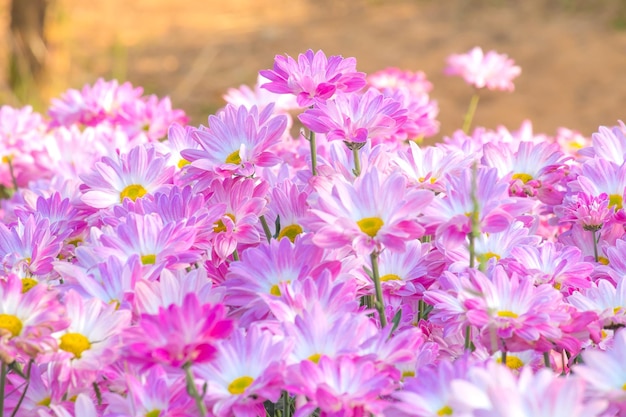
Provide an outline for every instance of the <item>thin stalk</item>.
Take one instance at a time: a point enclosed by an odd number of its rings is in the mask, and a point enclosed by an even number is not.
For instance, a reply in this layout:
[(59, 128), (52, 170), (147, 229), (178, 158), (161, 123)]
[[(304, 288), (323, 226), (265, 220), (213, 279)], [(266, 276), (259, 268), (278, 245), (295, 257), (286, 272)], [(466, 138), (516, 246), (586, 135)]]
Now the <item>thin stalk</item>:
[(24, 399), (30, 383), (30, 375), (32, 366), (34, 362), (34, 360), (30, 359), (28, 367), (27, 372), (25, 376), (25, 380), (26, 384), (12, 414), (11, 413), (11, 417), (16, 417), (18, 409), (19, 409)]
[(593, 244), (595, 263), (599, 262), (598, 248), (597, 247), (598, 240), (596, 236), (596, 230), (592, 230)]
[(233, 260), (235, 261), (239, 261), (240, 259), (237, 249), (235, 249), (232, 255), (233, 256)]
[(6, 363), (2, 362), (0, 366), (0, 417), (4, 417), (4, 403), (5, 391), (5, 387), (7, 372), (8, 365)]
[(501, 353), (501, 363), (506, 366), (507, 352), (506, 350), (502, 350)]
[(354, 168), (353, 172), (357, 177), (360, 176), (361, 170), (361, 168), (359, 156), (359, 150), (357, 147), (353, 147), (352, 150), (353, 157), (354, 161)]
[(467, 325), (465, 329), (465, 342), (464, 347), (467, 351), (471, 350), (471, 329), (470, 325)]
[(425, 303), (421, 298), (418, 302), (418, 322), (423, 319), (425, 319), (425, 312), (424, 314), (425, 307)]
[(543, 355), (544, 363), (545, 367), (551, 369), (551, 364), (550, 359), (549, 352), (544, 352)]
[(16, 176), (15, 178), (14, 168), (12, 163), (12, 159), (11, 157), (7, 157), (6, 160), (9, 166), (9, 172), (11, 177), (14, 190), (16, 191), (18, 190), (18, 186)]
[(315, 137), (315, 132), (311, 131), (309, 133), (310, 151), (311, 155), (312, 173), (313, 176), (317, 176), (317, 168), (316, 170), (317, 162), (316, 144)]
[(194, 399), (201, 416), (204, 417), (208, 415), (207, 411), (206, 406), (203, 400), (203, 395), (201, 396), (197, 389), (191, 369), (191, 362), (187, 362), (183, 367), (185, 374), (187, 393)]
[(289, 417), (290, 413), (289, 412), (289, 393), (288, 395), (287, 391), (283, 391), (283, 404), (282, 416), (280, 417)]
[(467, 111), (464, 117), (463, 125), (462, 129), (465, 134), (469, 134), (472, 123), (477, 107), (480, 97), (477, 90), (471, 98), (469, 106)]
[(261, 215), (260, 217), (260, 221), (261, 223), (268, 242), (270, 242), (272, 238), (271, 232), (269, 228), (269, 226), (266, 219), (264, 215)]
[(480, 235), (479, 207), (478, 200), (476, 195), (477, 191), (477, 165), (475, 161), (472, 167), (472, 183), (470, 193), (470, 197), (472, 204), (472, 208), (470, 220), (471, 229), (469, 235), (469, 267), (474, 269), (475, 263), (475, 238)]
[(387, 321), (385, 313), (384, 304), (382, 294), (382, 290), (379, 272), (378, 261), (377, 262), (378, 254), (375, 250), (370, 254), (370, 258), (372, 266), (372, 277), (374, 282), (376, 295), (376, 299), (375, 306), (378, 311), (381, 324), (383, 328), (387, 326)]

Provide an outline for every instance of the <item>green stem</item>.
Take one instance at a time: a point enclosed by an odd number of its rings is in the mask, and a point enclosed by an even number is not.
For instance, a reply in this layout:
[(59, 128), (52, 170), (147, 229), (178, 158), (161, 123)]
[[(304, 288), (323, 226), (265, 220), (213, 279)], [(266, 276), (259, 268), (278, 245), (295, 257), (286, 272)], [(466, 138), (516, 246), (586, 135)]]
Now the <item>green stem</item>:
[(5, 385), (7, 373), (7, 369), (8, 367), (6, 363), (2, 362), (0, 366), (0, 417), (4, 417), (4, 405), (5, 389)]
[(501, 363), (506, 366), (507, 352), (506, 350), (502, 350), (501, 355)]
[(370, 258), (372, 266), (372, 277), (374, 282), (375, 288), (376, 300), (375, 305), (377, 310), (378, 310), (381, 326), (383, 328), (387, 326), (387, 321), (385, 313), (384, 304), (382, 293), (382, 290), (379, 272), (378, 261), (377, 262), (378, 254), (375, 250), (370, 254)]
[(18, 409), (19, 409), (24, 399), (30, 383), (30, 375), (32, 367), (34, 360), (31, 359), (29, 362), (27, 372), (25, 376), (25, 380), (26, 384), (12, 414), (11, 413), (11, 417), (16, 417)]
[(543, 355), (544, 363), (545, 367), (550, 369), (552, 368), (551, 365), (550, 359), (549, 352), (544, 352)]
[(317, 176), (317, 168), (316, 170), (317, 162), (316, 144), (315, 137), (315, 132), (311, 131), (309, 133), (310, 151), (311, 155), (312, 173), (313, 176)]
[(592, 230), (593, 243), (594, 253), (595, 263), (599, 262), (598, 248), (597, 245), (598, 240), (596, 237), (596, 230)]
[(240, 259), (237, 249), (236, 248), (232, 254), (234, 262), (235, 261), (239, 261)]
[(264, 215), (261, 215), (260, 217), (260, 221), (261, 223), (268, 242), (270, 242), (272, 237), (270, 229), (266, 219)]
[(191, 362), (187, 362), (183, 367), (185, 374), (187, 393), (194, 399), (201, 416), (204, 417), (208, 415), (207, 411), (206, 406), (203, 400), (203, 396), (199, 394), (191, 369)]
[(282, 416), (280, 417), (289, 417), (290, 413), (289, 412), (289, 393), (288, 395), (287, 391), (283, 391), (283, 404)]
[(465, 329), (465, 343), (464, 347), (467, 351), (471, 350), (471, 328), (469, 324), (468, 324)]
[(463, 125), (462, 129), (465, 134), (469, 134), (472, 122), (476, 111), (480, 96), (479, 95), (477, 90), (473, 95), (470, 102), (468, 109), (464, 117)]
[(480, 232), (479, 207), (477, 196), (477, 165), (475, 161), (472, 167), (472, 181), (470, 193), (470, 197), (472, 204), (471, 218), (470, 219), (471, 230), (469, 234), (469, 267), (474, 269), (475, 263), (475, 239), (479, 236)]
[(357, 147), (353, 147), (352, 150), (354, 162), (354, 168), (353, 172), (357, 177), (359, 176), (361, 172), (361, 168), (359, 156), (359, 150)]

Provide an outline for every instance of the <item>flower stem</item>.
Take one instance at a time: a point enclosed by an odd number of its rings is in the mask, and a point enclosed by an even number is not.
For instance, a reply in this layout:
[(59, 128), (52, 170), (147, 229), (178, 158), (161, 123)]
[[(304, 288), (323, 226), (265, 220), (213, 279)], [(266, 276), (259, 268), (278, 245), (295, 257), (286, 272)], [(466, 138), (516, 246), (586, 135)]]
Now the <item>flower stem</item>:
[(382, 295), (382, 291), (377, 258), (378, 258), (378, 253), (374, 250), (370, 255), (371, 262), (372, 266), (372, 277), (374, 282), (376, 295), (376, 300), (375, 305), (377, 310), (378, 310), (380, 322), (383, 328), (387, 326), (387, 321), (385, 313), (384, 304)]
[(472, 350), (471, 349), (471, 326), (468, 324), (465, 329), (465, 342), (464, 347), (466, 351)]
[(596, 230), (592, 230), (593, 244), (594, 254), (594, 258), (596, 263), (599, 262), (598, 248), (597, 246), (598, 240), (596, 236)]
[(544, 352), (543, 355), (544, 363), (545, 367), (550, 369), (552, 368), (551, 365), (550, 359), (549, 352)]
[(261, 223), (268, 242), (270, 242), (272, 237), (270, 229), (266, 219), (264, 215), (261, 215), (260, 217), (260, 221)]
[(287, 391), (283, 391), (282, 396), (283, 394), (283, 401), (282, 406), (283, 404), (282, 416), (280, 417), (289, 417), (290, 415), (290, 406), (289, 408), (290, 399), (289, 395)]
[(361, 172), (361, 168), (359, 156), (359, 149), (355, 146), (352, 150), (354, 162), (354, 168), (353, 172), (357, 177), (359, 176)]
[(465, 134), (469, 134), (472, 122), (476, 111), (480, 96), (479, 95), (477, 90), (471, 98), (469, 106), (467, 111), (464, 117), (463, 125), (462, 129)]
[(232, 254), (234, 262), (235, 261), (239, 261), (240, 259), (237, 249), (236, 248)]
[(312, 173), (313, 176), (317, 176), (317, 168), (316, 170), (317, 162), (317, 158), (316, 147), (315, 134), (316, 133), (311, 130), (309, 133), (310, 151), (311, 155)]
[(8, 366), (4, 361), (0, 366), (0, 417), (4, 417), (4, 407), (5, 387)]
[(476, 195), (477, 191), (477, 164), (475, 161), (472, 167), (472, 181), (470, 193), (470, 197), (472, 204), (472, 208), (470, 222), (469, 245), (469, 267), (474, 269), (475, 263), (475, 239), (480, 235), (479, 207), (478, 200)]
[(17, 412), (21, 405), (24, 399), (30, 383), (30, 375), (32, 367), (34, 361), (32, 358), (29, 362), (27, 372), (25, 376), (25, 380), (26, 384), (12, 414), (11, 413), (11, 417), (15, 417), (17, 414)]
[(204, 392), (202, 396), (198, 391), (191, 369), (191, 362), (187, 362), (183, 367), (185, 374), (187, 393), (195, 400), (196, 404), (201, 416), (203, 417), (207, 416), (207, 411), (206, 406), (203, 400)]

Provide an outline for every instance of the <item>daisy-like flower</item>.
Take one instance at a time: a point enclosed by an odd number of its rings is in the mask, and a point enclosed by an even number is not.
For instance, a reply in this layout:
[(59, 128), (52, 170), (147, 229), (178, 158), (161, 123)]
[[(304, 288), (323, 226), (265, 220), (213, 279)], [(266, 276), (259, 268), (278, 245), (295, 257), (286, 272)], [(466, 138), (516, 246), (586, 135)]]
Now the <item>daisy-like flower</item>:
[(59, 379), (64, 380), (69, 380), (76, 385), (89, 385), (94, 381), (98, 372), (106, 366), (116, 361), (121, 344), (121, 333), (130, 323), (131, 315), (129, 310), (117, 310), (118, 304), (105, 304), (100, 300), (95, 298), (83, 299), (77, 292), (70, 290), (65, 295), (65, 306), (68, 318), (71, 322), (68, 328), (54, 334), (60, 350), (49, 358), (59, 367)]
[(275, 335), (259, 326), (252, 325), (247, 330), (239, 329), (234, 332), (229, 339), (220, 341), (217, 346), (218, 352), (214, 361), (194, 367), (194, 374), (201, 380), (207, 383), (207, 393), (205, 400), (216, 417), (240, 416), (247, 417), (254, 417), (265, 414), (262, 403), (266, 400), (276, 402), (281, 395), (281, 391), (284, 387), (284, 371), (287, 356), (291, 347), (291, 340)]
[(608, 195), (609, 199), (609, 207), (615, 210), (621, 210), (623, 206), (624, 193), (626, 189), (626, 163), (619, 165), (603, 159), (594, 159), (586, 161), (582, 166), (580, 174), (575, 180), (571, 181), (567, 184), (573, 192), (584, 192), (591, 196), (599, 196), (604, 193)]
[(626, 325), (626, 280), (622, 276), (618, 281), (617, 285), (612, 284), (609, 280), (604, 279), (600, 279), (594, 283), (589, 288), (576, 291), (568, 298), (568, 302), (577, 308), (581, 311), (592, 311), (597, 313), (604, 327), (616, 325)]
[(626, 125), (620, 120), (620, 125), (612, 127), (600, 126), (598, 132), (592, 134), (592, 147), (584, 148), (579, 151), (582, 156), (603, 159), (621, 166), (626, 160)]
[(107, 208), (123, 202), (125, 198), (135, 200), (164, 189), (171, 183), (174, 167), (167, 167), (167, 159), (158, 155), (155, 149), (144, 146), (138, 146), (131, 149), (129, 153), (120, 155), (115, 158), (103, 157), (101, 161), (96, 163), (92, 172), (86, 173), (80, 176), (84, 183), (81, 187), (83, 192), (82, 201), (92, 207), (99, 208)]
[(535, 287), (532, 280), (513, 274), (509, 277), (502, 267), (497, 266), (492, 273), (491, 279), (477, 271), (470, 275), (475, 287), (473, 291), (475, 295), (469, 294), (464, 303), (468, 310), (466, 314), (470, 323), (479, 328), (483, 344), (489, 351), (504, 350), (516, 351), (536, 348), (540, 339), (549, 340), (559, 340), (562, 335), (559, 325), (570, 319), (569, 315), (561, 307), (563, 300), (562, 295), (550, 285), (544, 284)]
[[(294, 95), (278, 94), (270, 91), (266, 88), (260, 87), (265, 84), (271, 81), (259, 74), (256, 83), (252, 89), (246, 85), (242, 85), (238, 88), (229, 88), (223, 97), (226, 102), (238, 107), (242, 105), (249, 109), (256, 105), (260, 110), (273, 103), (276, 112), (287, 114), (291, 110), (299, 108)], [(288, 124), (291, 126), (291, 119)]]
[(583, 192), (579, 192), (565, 200), (563, 205), (555, 208), (555, 212), (559, 218), (560, 223), (576, 223), (583, 227), (584, 230), (595, 232), (601, 229), (603, 225), (612, 219), (614, 211), (609, 208), (610, 201), (608, 196), (605, 192), (597, 196), (593, 196)]
[(209, 116), (209, 127), (197, 129), (193, 134), (202, 150), (183, 150), (181, 154), (183, 158), (191, 163), (190, 175), (202, 176), (204, 171), (215, 172), (225, 176), (230, 176), (234, 174), (249, 176), (253, 174), (255, 166), (268, 167), (278, 164), (281, 160), (268, 149), (279, 143), (285, 131), (287, 123), (287, 117), (283, 115), (273, 115), (273, 108), (271, 104), (260, 110), (254, 105), (250, 110), (244, 106), (235, 106), (229, 104), (216, 115)]
[(59, 301), (57, 292), (49, 289), (44, 285), (36, 285), (29, 289), (25, 287), (21, 279), (15, 275), (11, 274), (4, 278), (0, 278), (0, 356), (9, 362), (18, 354), (34, 358), (37, 354), (47, 348), (56, 348), (55, 340), (50, 336), (52, 332), (61, 330), (67, 327), (68, 323), (65, 317), (65, 310)]
[(396, 388), (396, 382), (399, 378), (399, 372), (396, 368), (372, 362), (370, 359), (347, 356), (343, 356), (333, 359), (323, 355), (317, 363), (310, 361), (302, 361), (294, 371), (288, 373), (286, 387), (289, 391), (307, 397), (307, 402), (296, 410), (295, 416), (301, 417), (310, 415), (316, 408), (320, 409), (322, 415), (330, 417), (355, 417), (367, 415), (382, 415), (383, 409), (390, 404), (389, 400), (382, 399), (393, 392)]
[(174, 123), (169, 126), (168, 133), (168, 139), (164, 144), (167, 148), (169, 155), (168, 164), (176, 166), (180, 170), (191, 163), (182, 156), (181, 152), (186, 149), (199, 151), (201, 149), (197, 141), (195, 140), (194, 133), (196, 129), (190, 126), (186, 126), (184, 127), (176, 123)]
[(354, 184), (338, 180), (331, 189), (319, 188), (315, 201), (311, 203), (313, 213), (318, 220), (311, 221), (310, 228), (316, 231), (312, 241), (321, 247), (336, 248), (352, 246), (356, 252), (364, 255), (383, 248), (395, 251), (402, 251), (405, 247), (405, 242), (420, 237), (424, 230), (417, 222), (418, 213), (432, 201), (434, 195), (428, 190), (407, 190), (405, 177), (396, 172), (386, 177), (382, 177), (377, 170), (373, 169), (364, 173), (355, 180)]
[(491, 90), (514, 91), (513, 79), (521, 74), (521, 67), (514, 65), (514, 61), (505, 54), (499, 54), (494, 51), (490, 51), (485, 54), (480, 47), (476, 47), (464, 54), (455, 54), (448, 56), (447, 65), (444, 71), (446, 75), (461, 76), (469, 84), (477, 88), (482, 88), (486, 87)]
[[(300, 191), (298, 186), (288, 179), (272, 188), (269, 192), (268, 214), (265, 216), (268, 221), (270, 229), (278, 240), (286, 238), (292, 242), (305, 231), (302, 224), (302, 219), (306, 217), (308, 212), (308, 208), (307, 199), (309, 192), (305, 191)], [(280, 230), (276, 230), (275, 224), (278, 219)]]
[(365, 74), (356, 71), (356, 59), (337, 56), (327, 57), (321, 49), (315, 53), (311, 49), (300, 55), (297, 61), (288, 55), (284, 56), (276, 55), (273, 70), (262, 70), (259, 74), (271, 81), (260, 86), (278, 94), (294, 94), (297, 98), (297, 102), (300, 107), (307, 107), (311, 105), (317, 100), (326, 100), (330, 98), (338, 91), (351, 92), (360, 90), (366, 83)]
[(416, 72), (408, 71), (393, 67), (388, 68), (372, 73), (367, 76), (367, 80), (368, 84), (379, 89), (407, 90), (414, 96), (421, 96), (426, 95), (432, 90), (433, 84), (428, 81), (424, 72), (420, 71)]
[(348, 94), (338, 94), (333, 99), (318, 103), (300, 115), (299, 119), (306, 127), (315, 132), (326, 134), (327, 140), (341, 140), (353, 146), (361, 146), (369, 139), (376, 137), (383, 137), (393, 135), (406, 120), (406, 109), (401, 108), (401, 103), (386, 97), (376, 89), (370, 89), (362, 95), (354, 93)]
[(183, 110), (173, 109), (169, 97), (161, 99), (154, 95), (149, 96), (149, 97), (124, 103), (120, 107), (115, 119), (116, 124), (120, 125), (125, 133), (133, 140), (137, 140), (142, 143), (158, 141), (164, 138), (167, 134), (169, 126), (174, 123), (185, 124), (188, 120)]
[(160, 307), (157, 314), (142, 314), (137, 326), (128, 329), (125, 333), (126, 356), (134, 361), (150, 366), (157, 364), (179, 368), (184, 365), (211, 361), (215, 356), (217, 351), (215, 345), (217, 340), (225, 338), (231, 333), (233, 326), (233, 321), (226, 319), (226, 308), (222, 305), (201, 304), (196, 294), (188, 293), (185, 297), (182, 305), (172, 304), (166, 308)]

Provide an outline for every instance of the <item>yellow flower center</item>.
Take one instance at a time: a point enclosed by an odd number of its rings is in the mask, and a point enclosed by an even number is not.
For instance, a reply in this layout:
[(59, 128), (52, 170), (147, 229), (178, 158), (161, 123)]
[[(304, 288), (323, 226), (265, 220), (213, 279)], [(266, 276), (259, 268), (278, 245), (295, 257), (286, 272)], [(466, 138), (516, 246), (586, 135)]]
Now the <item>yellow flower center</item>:
[(36, 403), (37, 405), (42, 406), (49, 407), (49, 406), (51, 403), (51, 398), (49, 397), (47, 397)]
[(158, 410), (156, 409), (149, 412), (144, 416), (147, 417), (159, 417), (161, 413), (161, 410)]
[(453, 412), (452, 408), (446, 405), (436, 412), (438, 416), (452, 415), (453, 413)]
[(237, 165), (241, 164), (241, 158), (238, 149), (227, 156), (225, 162), (228, 163)]
[(555, 289), (560, 291), (562, 287), (562, 283), (558, 282), (555, 282), (553, 285), (553, 286)]
[(138, 198), (140, 198), (147, 194), (147, 190), (141, 185), (137, 184), (133, 184), (124, 188), (120, 194), (120, 202), (123, 202), (126, 197), (134, 201)]
[(141, 263), (144, 265), (152, 265), (156, 263), (156, 255), (154, 254), (147, 254), (149, 255), (145, 255), (141, 256)]
[(598, 258), (598, 262), (603, 265), (609, 265), (609, 261), (608, 258), (600, 256)]
[(486, 253), (477, 255), (477, 260), (482, 264), (486, 263), (489, 259), (495, 258), (495, 259), (500, 261), (501, 257), (500, 255), (493, 252), (488, 252)]
[(31, 289), (38, 284), (38, 281), (32, 278), (27, 277), (22, 279), (22, 293), (26, 293), (27, 292)]
[[(434, 177), (430, 177), (429, 181), (431, 185), (432, 184), (433, 184), (438, 180)], [(417, 179), (419, 180), (418, 181), (422, 183), (426, 181), (426, 179), (425, 177), (421, 177)]]
[(402, 379), (409, 377), (413, 377), (415, 376), (415, 372), (410, 370), (407, 370), (402, 372)]
[(626, 383), (622, 386), (622, 390), (626, 391)]
[(83, 335), (79, 333), (68, 333), (62, 336), (61, 336), (59, 348), (66, 351), (74, 354), (76, 358), (80, 359), (84, 351), (90, 349), (91, 344), (87, 338)]
[[(226, 232), (228, 230), (221, 219), (214, 223), (214, 226), (213, 231), (216, 233)], [(229, 213), (224, 214), (230, 218), (234, 223), (235, 221), (235, 216)]]
[(401, 277), (395, 274), (387, 274), (380, 277), (381, 282), (384, 281), (390, 281), (397, 280), (401, 280)]
[[(281, 292), (278, 284), (274, 284), (270, 289), (270, 294), (274, 295), (275, 296), (281, 296), (282, 293)], [(280, 281), (283, 282), (290, 283), (291, 281), (289, 280), (285, 280), (287, 281)]]
[(12, 337), (18, 336), (21, 332), (23, 327), (23, 323), (18, 317), (14, 315), (4, 314), (0, 314), (0, 329), (7, 331), (10, 333)]
[(322, 354), (316, 353), (306, 358), (309, 360), (317, 364), (318, 364)]
[(280, 230), (280, 232), (278, 236), (278, 240), (282, 239), (282, 238), (286, 237), (293, 243), (295, 240), (296, 236), (297, 236), (303, 232), (303, 231), (302, 227), (297, 224), (292, 224)]
[(181, 169), (185, 166), (190, 164), (190, 162), (185, 159), (180, 159), (177, 165), (179, 169)]
[(622, 195), (618, 194), (611, 194), (609, 197), (609, 207), (615, 207), (616, 210), (620, 210), (622, 208), (623, 200), (623, 199)]
[(525, 184), (534, 178), (530, 175), (525, 173), (517, 173), (512, 176), (512, 179), (516, 180), (518, 179), (522, 181)]
[(618, 313), (622, 308), (621, 306), (617, 306), (619, 307), (615, 307), (613, 310), (613, 314), (615, 315), (616, 314), (618, 314)]
[(517, 318), (518, 316), (517, 314), (511, 311), (505, 310), (503, 311), (498, 311), (497, 315), (500, 317)]
[[(515, 356), (508, 354), (506, 358), (506, 366), (511, 369), (513, 370), (517, 370), (521, 369), (524, 365), (524, 362), (519, 358)], [(497, 363), (502, 363), (501, 358), (497, 358)]]
[(356, 222), (362, 232), (373, 238), (375, 237), (380, 229), (384, 224), (383, 220), (377, 217), (367, 217)]
[(245, 392), (246, 388), (252, 384), (254, 380), (251, 376), (243, 376), (236, 379), (228, 385), (228, 390), (231, 394), (236, 395), (241, 394)]

